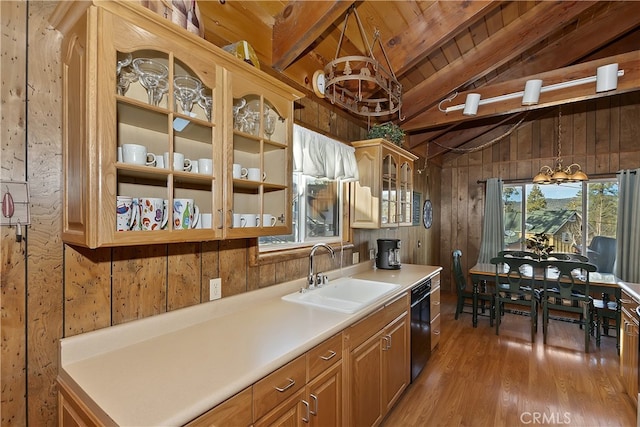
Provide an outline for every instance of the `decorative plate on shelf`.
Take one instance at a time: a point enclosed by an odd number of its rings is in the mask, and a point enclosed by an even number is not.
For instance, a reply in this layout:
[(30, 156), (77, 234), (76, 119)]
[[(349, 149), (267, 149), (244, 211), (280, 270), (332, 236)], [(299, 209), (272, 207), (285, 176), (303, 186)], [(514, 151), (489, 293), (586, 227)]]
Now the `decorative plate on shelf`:
[(424, 201), (423, 210), (423, 223), (424, 227), (428, 229), (432, 226), (433, 215), (432, 210), (432, 205), (431, 201), (428, 199)]

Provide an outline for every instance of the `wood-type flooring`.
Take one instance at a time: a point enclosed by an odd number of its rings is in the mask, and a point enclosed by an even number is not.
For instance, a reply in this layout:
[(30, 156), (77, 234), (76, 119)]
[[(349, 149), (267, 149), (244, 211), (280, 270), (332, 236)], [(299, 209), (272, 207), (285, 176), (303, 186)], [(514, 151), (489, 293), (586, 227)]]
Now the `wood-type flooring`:
[(412, 426), (636, 426), (636, 408), (629, 396), (625, 394), (619, 374), (619, 360), (614, 337), (602, 337), (600, 349), (592, 339), (590, 353), (584, 354), (584, 333), (577, 325), (558, 321), (550, 321), (547, 345), (543, 344), (542, 328), (540, 323), (534, 344), (530, 342), (529, 318), (507, 313), (500, 327), (500, 336), (495, 335), (495, 327), (491, 328), (487, 317), (479, 317), (478, 328), (472, 328), (471, 314), (463, 314), (454, 321), (455, 295), (442, 293), (441, 310), (441, 339), (439, 346), (418, 378), (410, 386), (383, 423), (385, 427)]

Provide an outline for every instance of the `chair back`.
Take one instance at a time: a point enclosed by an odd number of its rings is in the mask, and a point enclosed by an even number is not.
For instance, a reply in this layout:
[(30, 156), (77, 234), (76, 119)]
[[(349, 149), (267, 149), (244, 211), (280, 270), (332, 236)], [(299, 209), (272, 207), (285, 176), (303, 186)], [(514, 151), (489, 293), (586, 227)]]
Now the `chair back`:
[(500, 251), (498, 254), (498, 257), (506, 257), (527, 258), (535, 260), (539, 258), (537, 254), (533, 252), (529, 251), (515, 250), (508, 250), (504, 251)]
[[(598, 268), (594, 265), (589, 263), (573, 261), (553, 260), (546, 260), (539, 263), (544, 269), (544, 286), (545, 292), (550, 289), (560, 294), (561, 299), (570, 300), (575, 299), (578, 294), (588, 297), (589, 293), (589, 276), (591, 272), (595, 272)], [(575, 292), (574, 287), (579, 284), (585, 288), (579, 292)]]
[(595, 264), (598, 272), (605, 273), (612, 273), (616, 255), (616, 239), (604, 236), (594, 236), (588, 248), (589, 262)]
[(453, 271), (456, 284), (456, 292), (459, 293), (466, 289), (466, 281), (465, 276), (463, 272), (461, 264), (461, 260), (462, 252), (459, 250), (453, 250)]
[(534, 259), (509, 256), (500, 256), (493, 258), (489, 261), (496, 266), (496, 283), (501, 284), (497, 287), (497, 291), (506, 291), (514, 293), (518, 293), (522, 291), (522, 287), (530, 288), (533, 294), (533, 288), (535, 271), (539, 266), (540, 263)]

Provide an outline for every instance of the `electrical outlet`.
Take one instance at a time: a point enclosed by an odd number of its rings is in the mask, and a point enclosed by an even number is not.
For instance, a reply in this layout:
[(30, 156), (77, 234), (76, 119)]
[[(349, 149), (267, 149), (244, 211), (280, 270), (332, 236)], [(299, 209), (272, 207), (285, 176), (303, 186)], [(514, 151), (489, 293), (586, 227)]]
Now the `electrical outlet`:
[(221, 298), (221, 278), (217, 278), (213, 279), (210, 279), (210, 300), (216, 300)]
[(352, 263), (354, 264), (358, 264), (359, 262), (359, 252), (354, 252), (352, 255)]
[(373, 249), (369, 249), (369, 260), (374, 260), (375, 258), (375, 250)]

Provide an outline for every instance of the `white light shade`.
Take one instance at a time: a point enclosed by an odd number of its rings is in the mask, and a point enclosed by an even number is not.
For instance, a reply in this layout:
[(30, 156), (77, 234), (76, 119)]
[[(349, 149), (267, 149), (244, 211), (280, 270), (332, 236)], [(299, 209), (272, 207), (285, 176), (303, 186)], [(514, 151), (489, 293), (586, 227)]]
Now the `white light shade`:
[(469, 93), (466, 98), (465, 104), (463, 112), (463, 115), (471, 116), (475, 116), (477, 113), (481, 95), (476, 93)]
[(617, 89), (618, 77), (618, 64), (614, 63), (603, 66), (597, 68), (596, 81), (596, 93), (604, 92)]
[(542, 79), (533, 79), (526, 82), (526, 83), (522, 100), (522, 105), (534, 105), (538, 103), (541, 91), (542, 85)]

